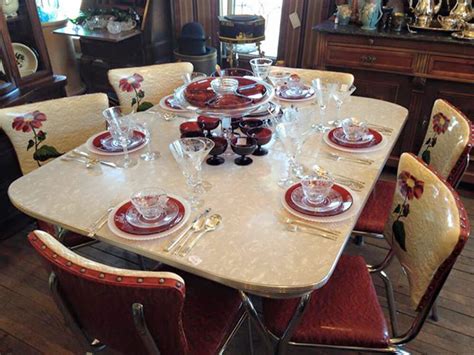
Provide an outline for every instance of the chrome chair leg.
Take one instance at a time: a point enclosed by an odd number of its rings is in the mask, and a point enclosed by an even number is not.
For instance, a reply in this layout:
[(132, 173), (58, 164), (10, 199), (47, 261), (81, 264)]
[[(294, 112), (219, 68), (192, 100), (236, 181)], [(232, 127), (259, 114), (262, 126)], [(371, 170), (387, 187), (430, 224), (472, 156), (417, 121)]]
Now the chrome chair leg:
[(290, 341), (293, 334), (299, 324), (302, 317), (303, 316), (308, 305), (311, 297), (311, 293), (308, 293), (301, 297), (298, 305), (293, 316), (288, 324), (286, 329), (282, 336), (279, 340), (277, 346), (277, 354), (282, 355), (286, 353), (289, 341)]
[(159, 349), (148, 328), (144, 315), (144, 308), (142, 304), (138, 303), (134, 303), (132, 306), (132, 314), (134, 321), (135, 327), (146, 349), (148, 354), (160, 355)]
[(393, 287), (391, 282), (388, 276), (384, 271), (380, 271), (379, 274), (383, 281), (385, 285), (386, 292), (388, 303), (390, 319), (393, 337), (398, 337), (398, 322), (396, 308), (396, 304), (394, 296)]
[(431, 319), (436, 322), (439, 320), (438, 309), (437, 305), (437, 301), (435, 301), (433, 305), (431, 310), (430, 319)]

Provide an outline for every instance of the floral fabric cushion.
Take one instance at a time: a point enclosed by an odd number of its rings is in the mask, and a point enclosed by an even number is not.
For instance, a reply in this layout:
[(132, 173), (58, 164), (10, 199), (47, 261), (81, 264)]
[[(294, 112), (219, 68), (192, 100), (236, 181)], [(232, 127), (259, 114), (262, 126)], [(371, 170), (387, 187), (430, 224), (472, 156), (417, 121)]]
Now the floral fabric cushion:
[(443, 178), (447, 179), (455, 166), (459, 158), (463, 153), (466, 146), (470, 143), (471, 135), (471, 128), (470, 123), (463, 113), (444, 100), (438, 99), (434, 104), (428, 129), (422, 146), (420, 150), (419, 155), (423, 160), (437, 171)]
[(108, 72), (109, 82), (114, 89), (118, 97), (121, 106), (131, 107), (136, 111), (144, 111), (154, 105), (158, 104), (163, 97), (172, 94), (176, 88), (184, 84), (182, 77), (184, 74), (193, 72), (193, 66), (191, 63), (181, 62), (179, 63), (172, 63), (153, 65), (141, 67), (114, 69)]
[(402, 266), (405, 270), (409, 279), (411, 301), (418, 305), (438, 269), (442, 264), (452, 253), (460, 238), (461, 226), (460, 213), (454, 196), (450, 187), (413, 155), (405, 153), (401, 156), (398, 169), (398, 181), (391, 212), (384, 233), (386, 239), (392, 246)]
[(26, 174), (42, 165), (52, 158), (56, 157), (86, 142), (89, 137), (105, 129), (105, 124), (101, 112), (108, 107), (108, 98), (104, 93), (79, 96), (57, 99), (14, 107), (5, 108), (0, 110), (0, 126), (9, 138), (16, 152), (22, 172)]

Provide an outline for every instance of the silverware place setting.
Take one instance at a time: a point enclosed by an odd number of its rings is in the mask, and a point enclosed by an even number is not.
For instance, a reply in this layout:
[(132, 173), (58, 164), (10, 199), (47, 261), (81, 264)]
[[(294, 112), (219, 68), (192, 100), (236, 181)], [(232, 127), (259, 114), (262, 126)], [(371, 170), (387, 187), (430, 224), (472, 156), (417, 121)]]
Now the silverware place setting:
[(197, 216), (195, 218), (176, 238), (172, 239), (169, 243), (164, 249), (165, 252), (170, 252), (177, 246), (176, 250), (179, 250), (187, 239), (194, 233), (199, 231), (203, 228), (205, 220), (211, 209), (207, 207), (207, 209)]
[(321, 167), (316, 165), (317, 166), (313, 166), (312, 170), (317, 173), (323, 175), (331, 175), (336, 183), (338, 183), (347, 187), (348, 187), (354, 191), (359, 192), (365, 187), (365, 182), (363, 181), (348, 177), (345, 176), (337, 173), (331, 173)]
[(98, 159), (85, 152), (75, 149), (66, 155), (61, 157), (61, 160), (68, 161), (76, 161), (85, 164), (87, 169), (94, 168), (98, 164), (114, 168), (118, 168), (116, 164), (112, 162)]
[(337, 154), (332, 152), (325, 152), (326, 157), (333, 160), (340, 161), (344, 161), (351, 162), (364, 165), (371, 165), (374, 161), (370, 159), (365, 158), (361, 158), (350, 156)]

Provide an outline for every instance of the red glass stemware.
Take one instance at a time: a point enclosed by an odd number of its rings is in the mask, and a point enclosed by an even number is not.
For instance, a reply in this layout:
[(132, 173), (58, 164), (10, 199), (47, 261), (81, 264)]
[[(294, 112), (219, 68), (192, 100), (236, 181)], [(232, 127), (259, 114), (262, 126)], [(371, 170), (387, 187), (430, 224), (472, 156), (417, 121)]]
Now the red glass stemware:
[(249, 137), (234, 137), (231, 141), (231, 149), (237, 154), (241, 157), (234, 159), (235, 164), (242, 166), (250, 165), (254, 161), (250, 157), (246, 156), (252, 154), (257, 148), (257, 142), (255, 138)]
[(223, 137), (212, 137), (211, 139), (214, 143), (215, 144), (213, 148), (209, 154), (213, 156), (209, 158), (208, 158), (206, 162), (210, 165), (215, 166), (223, 164), (225, 161), (225, 159), (221, 157), (218, 156), (222, 154), (226, 151), (228, 144), (227, 140)]
[(256, 139), (257, 144), (257, 148), (253, 153), (253, 155), (258, 156), (263, 156), (267, 154), (268, 154), (268, 150), (262, 147), (262, 145), (268, 144), (271, 140), (272, 136), (272, 132), (270, 129), (262, 127), (255, 127), (257, 128), (252, 128), (246, 131), (247, 136), (251, 137), (255, 139)]

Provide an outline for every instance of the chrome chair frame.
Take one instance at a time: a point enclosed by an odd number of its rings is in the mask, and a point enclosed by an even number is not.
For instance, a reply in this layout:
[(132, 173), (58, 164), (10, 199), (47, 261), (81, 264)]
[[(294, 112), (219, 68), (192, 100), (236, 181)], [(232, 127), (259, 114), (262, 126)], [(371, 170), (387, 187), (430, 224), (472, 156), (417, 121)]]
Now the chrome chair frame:
[[(51, 272), (49, 279), (49, 287), (53, 297), (64, 318), (66, 325), (70, 327), (74, 332), (82, 334), (80, 341), (82, 346), (92, 353), (101, 351), (105, 349), (106, 345), (97, 340), (92, 337), (84, 330), (79, 321), (64, 299), (60, 292), (58, 279), (54, 272)], [(131, 309), (132, 315), (137, 333), (138, 333), (148, 354), (156, 355), (160, 355), (159, 347), (149, 330), (144, 313), (144, 306), (140, 303), (133, 303)], [(248, 316), (246, 312), (244, 312), (227, 338), (219, 352), (219, 354), (223, 354), (232, 339), (239, 329), (242, 324)], [(251, 342), (251, 351), (253, 354), (253, 348)]]
[[(390, 345), (386, 348), (374, 348), (354, 346), (347, 346), (301, 343), (290, 341), (307, 308), (312, 292), (302, 295), (294, 313), (287, 326), (281, 338), (272, 333), (266, 326), (256, 311), (250, 299), (244, 292), (240, 291), (241, 298), (250, 318), (264, 338), (266, 349), (269, 354), (275, 354), (282, 355), (286, 353), (289, 346), (308, 348), (336, 350), (345, 351), (356, 351), (380, 353), (409, 354), (403, 347), (405, 345), (416, 337), (421, 330), (449, 273), (444, 271), (437, 288), (434, 290), (433, 297), (419, 310), (410, 327), (404, 334), (399, 336), (398, 329), (397, 313), (393, 289), (391, 282), (384, 270), (389, 266), (395, 254), (391, 248), (383, 261), (379, 264), (375, 265), (367, 265), (368, 271), (372, 274), (378, 274), (382, 279), (386, 289), (392, 335), (390, 339)], [(272, 345), (276, 342), (276, 346)]]

